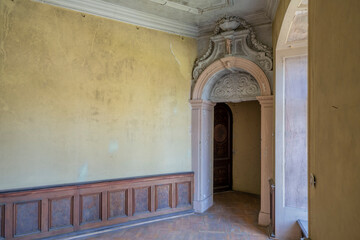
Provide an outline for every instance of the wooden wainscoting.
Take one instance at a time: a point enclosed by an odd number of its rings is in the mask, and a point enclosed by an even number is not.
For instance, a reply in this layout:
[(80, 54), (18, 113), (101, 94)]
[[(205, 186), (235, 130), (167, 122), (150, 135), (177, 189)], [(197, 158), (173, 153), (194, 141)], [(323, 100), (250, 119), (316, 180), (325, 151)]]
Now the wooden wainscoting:
[(0, 239), (36, 239), (88, 229), (107, 226), (144, 218), (189, 210), (192, 206), (194, 188), (193, 181), (193, 173), (182, 173), (147, 177), (71, 185), (50, 187), (38, 189), (0, 193)]

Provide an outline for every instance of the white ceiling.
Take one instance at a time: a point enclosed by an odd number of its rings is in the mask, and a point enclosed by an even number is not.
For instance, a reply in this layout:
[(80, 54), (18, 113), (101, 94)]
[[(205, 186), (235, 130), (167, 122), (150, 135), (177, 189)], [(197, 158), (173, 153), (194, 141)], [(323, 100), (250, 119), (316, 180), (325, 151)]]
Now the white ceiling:
[(187, 12), (194, 14), (202, 14), (206, 12), (211, 11), (217, 10), (225, 7), (232, 6), (234, 4), (232, 0), (214, 0), (202, 1), (180, 0), (148, 0), (159, 4), (160, 4), (164, 6), (169, 7)]
[(240, 16), (254, 26), (271, 23), (276, 11), (277, 5), (279, 0), (80, 0), (33, 0), (39, 2), (46, 3), (78, 11), (92, 14), (125, 22), (159, 30), (192, 37), (198, 37), (209, 34), (213, 29), (215, 22), (226, 15), (231, 15)]
[(243, 17), (260, 12), (265, 12), (266, 0), (103, 0), (103, 1), (125, 7), (160, 16), (162, 17), (197, 26), (202, 26), (212, 24), (217, 20), (226, 14), (231, 15), (235, 15)]

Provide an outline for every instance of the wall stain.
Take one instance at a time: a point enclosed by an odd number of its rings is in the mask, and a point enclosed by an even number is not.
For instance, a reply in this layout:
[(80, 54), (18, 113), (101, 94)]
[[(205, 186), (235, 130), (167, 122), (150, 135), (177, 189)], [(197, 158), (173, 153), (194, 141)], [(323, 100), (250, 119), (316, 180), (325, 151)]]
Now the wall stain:
[(92, 107), (91, 110), (91, 115), (94, 116), (99, 115), (99, 113), (98, 108)]
[(104, 91), (103, 91), (96, 89), (94, 95), (95, 93), (95, 98), (97, 101), (104, 102), (105, 96), (105, 95)]
[(13, 3), (5, 2), (8, 3), (4, 6), (3, 13), (0, 14), (3, 15), (3, 22), (1, 38), (0, 45), (0, 55), (2, 56), (3, 60), (2, 69), (4, 69), (6, 60), (7, 58), (7, 51), (6, 53), (5, 45), (6, 39), (9, 33), (10, 27), (10, 15), (12, 11), (15, 6), (15, 4)]
[(101, 24), (101, 22), (97, 24), (95, 28), (94, 34), (92, 40), (90, 51), (92, 54), (94, 51), (94, 43), (97, 36), (98, 30)]
[[(6, 52), (6, 68), (0, 70), (0, 156), (7, 159), (6, 168), (0, 168), (0, 189), (37, 186), (45, 182), (49, 184), (61, 184), (78, 180), (85, 181), (127, 177), (190, 170), (191, 162), (187, 156), (190, 145), (190, 136), (187, 131), (191, 121), (191, 112), (188, 107), (188, 95), (193, 61), (196, 57), (196, 39), (186, 38), (182, 41), (178, 36), (144, 28), (139, 31), (132, 25), (88, 15), (84, 18), (76, 12), (28, 0), (24, 1), (15, 1), (16, 5), (10, 13), (10, 0), (0, 0), (0, 39)], [(109, 144), (112, 139), (118, 141), (119, 150), (109, 155)], [(170, 41), (174, 55), (182, 62), (180, 68), (169, 48)], [(4, 43), (4, 26), (10, 26)], [(16, 174), (7, 169), (17, 169)], [(4, 57), (0, 55), (0, 66)], [(3, 22), (8, 15), (8, 23)]]
[(55, 9), (53, 10), (54, 14), (55, 24), (56, 29), (60, 29), (59, 30), (55, 32), (57, 32), (57, 36), (56, 38), (57, 42), (65, 57), (66, 62), (68, 63), (69, 69), (71, 73), (72, 76), (74, 77), (73, 65), (70, 60), (65, 48), (64, 47), (62, 43), (63, 39), (62, 37), (63, 35), (61, 34), (59, 20), (58, 11), (59, 11), (61, 15), (61, 10)]
[(88, 164), (86, 163), (84, 163), (80, 168), (78, 172), (78, 176), (77, 181), (80, 182), (85, 181), (87, 177), (88, 171)]
[(113, 154), (117, 152), (119, 148), (119, 146), (118, 141), (114, 140), (110, 141), (108, 148), (108, 153)]

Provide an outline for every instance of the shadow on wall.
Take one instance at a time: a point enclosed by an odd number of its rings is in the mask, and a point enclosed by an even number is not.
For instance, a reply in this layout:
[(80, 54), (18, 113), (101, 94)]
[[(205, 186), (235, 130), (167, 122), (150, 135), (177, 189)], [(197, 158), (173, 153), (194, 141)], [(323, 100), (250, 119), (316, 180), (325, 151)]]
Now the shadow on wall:
[(245, 101), (247, 102), (233, 103), (228, 103), (233, 113), (233, 190), (251, 193), (260, 195), (261, 185), (261, 110), (260, 112), (261, 107), (258, 101)]

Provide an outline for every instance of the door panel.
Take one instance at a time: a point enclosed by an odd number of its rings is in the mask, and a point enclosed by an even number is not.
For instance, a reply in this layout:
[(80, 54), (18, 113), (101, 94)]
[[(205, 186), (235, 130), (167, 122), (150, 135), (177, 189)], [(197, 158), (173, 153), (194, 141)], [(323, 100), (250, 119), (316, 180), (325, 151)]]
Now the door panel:
[(214, 192), (218, 192), (222, 191), (231, 190), (232, 186), (232, 116), (230, 108), (225, 104), (219, 103), (215, 106), (214, 113)]
[(275, 234), (277, 238), (286, 240), (291, 239), (300, 239), (300, 233), (299, 228), (296, 223), (297, 219), (307, 220), (307, 200), (308, 194), (307, 181), (307, 62), (306, 47), (300, 49), (278, 53), (278, 60), (277, 65), (279, 68), (277, 72), (276, 107), (276, 140), (275, 145), (276, 149), (275, 158), (275, 181), (276, 185), (275, 212)]

